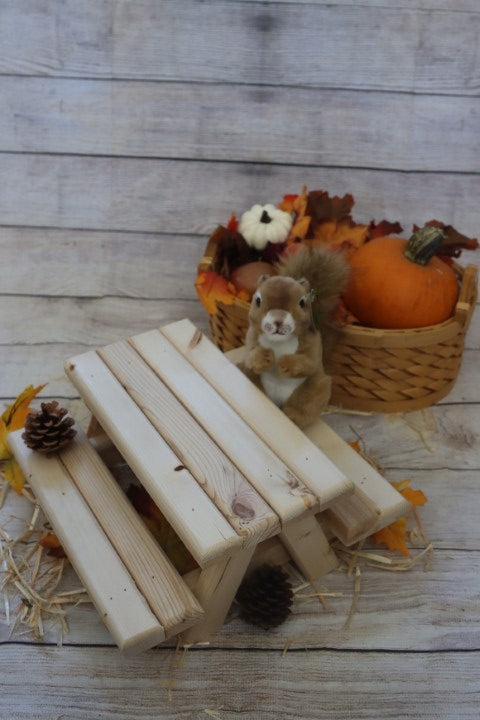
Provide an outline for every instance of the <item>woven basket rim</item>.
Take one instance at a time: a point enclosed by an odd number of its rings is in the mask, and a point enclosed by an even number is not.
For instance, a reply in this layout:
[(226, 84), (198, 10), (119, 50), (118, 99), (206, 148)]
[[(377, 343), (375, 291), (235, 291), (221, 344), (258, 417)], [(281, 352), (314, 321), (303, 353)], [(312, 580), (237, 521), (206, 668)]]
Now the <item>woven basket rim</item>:
[[(453, 261), (452, 268), (462, 282), (454, 314), (444, 322), (433, 325), (416, 328), (398, 329), (386, 329), (369, 327), (359, 324), (347, 323), (341, 326), (341, 341), (359, 343), (366, 347), (384, 342), (390, 347), (420, 344), (424, 345), (433, 342), (440, 342), (456, 335), (467, 328), (476, 303), (478, 279), (478, 268), (474, 265), (463, 266)], [(198, 271), (215, 271), (217, 243), (212, 235), (209, 239), (205, 252), (198, 265)], [(227, 313), (232, 304), (236, 309), (249, 313), (250, 303), (240, 298), (235, 297), (232, 302), (228, 304), (216, 301), (217, 308), (222, 307)]]

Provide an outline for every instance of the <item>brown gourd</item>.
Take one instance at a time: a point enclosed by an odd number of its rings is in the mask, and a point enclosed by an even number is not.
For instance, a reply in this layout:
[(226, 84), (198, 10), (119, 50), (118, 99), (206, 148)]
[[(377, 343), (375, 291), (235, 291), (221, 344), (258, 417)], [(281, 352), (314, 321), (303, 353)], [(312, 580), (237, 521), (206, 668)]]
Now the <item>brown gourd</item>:
[(348, 308), (362, 324), (381, 329), (402, 329), (424, 327), (446, 321), (453, 313), (459, 292), (457, 278), (451, 267), (434, 254), (446, 238), (440, 228), (427, 226), (414, 233), (408, 241), (401, 238), (384, 237), (373, 239), (354, 252), (350, 258), (351, 274), (344, 300)]

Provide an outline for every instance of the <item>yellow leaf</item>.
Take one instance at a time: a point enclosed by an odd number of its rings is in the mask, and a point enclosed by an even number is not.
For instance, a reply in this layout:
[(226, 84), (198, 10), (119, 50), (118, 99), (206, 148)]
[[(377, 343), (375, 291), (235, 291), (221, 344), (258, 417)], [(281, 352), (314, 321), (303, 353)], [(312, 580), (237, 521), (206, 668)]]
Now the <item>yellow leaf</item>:
[(2, 418), (6, 426), (8, 432), (11, 432), (20, 429), (24, 427), (26, 418), (30, 411), (29, 405), (35, 397), (46, 385), (42, 385), (35, 388), (30, 384), (3, 413)]
[(24, 485), (25, 479), (21, 470), (15, 458), (11, 457), (6, 461), (5, 468), (5, 479), (18, 494), (21, 494)]
[(7, 440), (7, 428), (3, 419), (0, 416), (0, 460), (6, 460), (11, 456), (11, 452), (8, 445)]
[(406, 545), (406, 534), (407, 518), (401, 518), (386, 527), (378, 531), (374, 535), (374, 539), (377, 544), (385, 544), (389, 549), (398, 551), (405, 556), (410, 556), (410, 553)]

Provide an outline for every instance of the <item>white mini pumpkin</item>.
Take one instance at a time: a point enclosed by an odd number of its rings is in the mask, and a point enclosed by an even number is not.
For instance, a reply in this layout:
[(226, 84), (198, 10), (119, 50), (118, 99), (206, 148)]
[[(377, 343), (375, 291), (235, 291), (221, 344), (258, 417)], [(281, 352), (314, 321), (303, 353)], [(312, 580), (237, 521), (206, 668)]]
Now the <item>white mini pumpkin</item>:
[(264, 249), (269, 242), (276, 244), (285, 242), (292, 226), (292, 218), (290, 214), (278, 208), (272, 204), (261, 205), (256, 203), (252, 208), (244, 213), (241, 217), (238, 230), (244, 238), (248, 245), (260, 251)]

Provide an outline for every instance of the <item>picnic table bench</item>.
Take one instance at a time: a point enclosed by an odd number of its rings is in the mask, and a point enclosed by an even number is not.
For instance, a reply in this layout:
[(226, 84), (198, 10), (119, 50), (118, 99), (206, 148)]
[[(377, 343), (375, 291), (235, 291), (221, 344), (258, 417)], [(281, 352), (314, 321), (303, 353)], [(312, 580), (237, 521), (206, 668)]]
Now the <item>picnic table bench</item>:
[[(241, 350), (224, 355), (186, 319), (66, 360), (66, 372), (94, 417), (88, 437), (79, 430), (73, 443), (56, 455), (45, 457), (26, 448), (19, 431), (10, 435), (10, 445), (74, 567), (118, 646), (125, 651), (138, 652), (178, 635), (184, 645), (205, 641), (220, 628), (247, 569), (265, 559), (292, 560), (311, 583), (338, 565), (328, 538), (335, 536), (348, 546), (404, 515), (408, 508), (405, 499), (364, 459), (320, 419), (303, 433), (234, 365), (241, 358)], [(198, 564), (197, 569), (181, 576), (139, 516), (95, 447), (94, 436), (101, 433), (114, 445)]]

